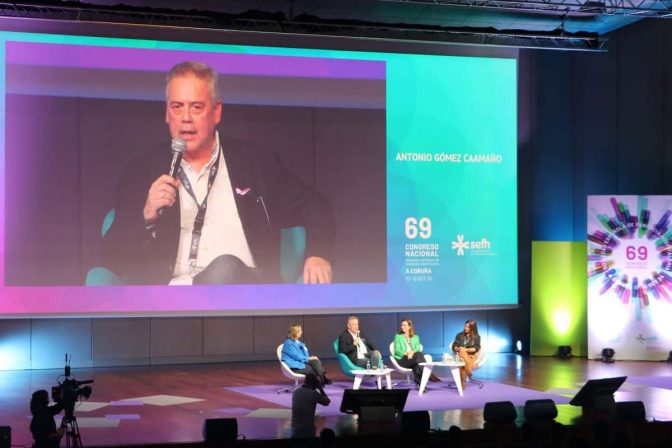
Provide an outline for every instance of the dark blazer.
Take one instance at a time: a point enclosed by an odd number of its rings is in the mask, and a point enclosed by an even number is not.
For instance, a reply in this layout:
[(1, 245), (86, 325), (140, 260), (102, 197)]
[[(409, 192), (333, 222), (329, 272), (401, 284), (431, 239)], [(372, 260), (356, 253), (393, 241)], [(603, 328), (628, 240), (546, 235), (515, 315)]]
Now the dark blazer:
[[(357, 360), (357, 349), (354, 343), (354, 339), (347, 329), (340, 334), (339, 339), (339, 345), (338, 343), (339, 353), (345, 354), (355, 364)], [(363, 339), (368, 351), (378, 350), (376, 346), (362, 333), (360, 331), (360, 339)]]
[[(333, 229), (331, 211), (327, 200), (314, 189), (307, 186), (284, 168), (274, 152), (260, 150), (246, 142), (220, 138), (222, 148), (236, 204), (246, 238), (263, 283), (281, 283), (280, 266), (280, 232), (282, 228), (302, 225), (306, 230), (306, 257), (319, 256), (330, 260)], [(159, 176), (168, 172), (170, 159), (168, 150), (145, 153), (127, 165), (119, 181), (115, 206), (117, 218), (103, 241), (104, 264), (129, 284), (167, 284), (172, 277), (180, 235), (180, 209), (179, 198), (173, 206), (165, 209), (152, 231), (146, 230), (142, 212), (150, 186)]]

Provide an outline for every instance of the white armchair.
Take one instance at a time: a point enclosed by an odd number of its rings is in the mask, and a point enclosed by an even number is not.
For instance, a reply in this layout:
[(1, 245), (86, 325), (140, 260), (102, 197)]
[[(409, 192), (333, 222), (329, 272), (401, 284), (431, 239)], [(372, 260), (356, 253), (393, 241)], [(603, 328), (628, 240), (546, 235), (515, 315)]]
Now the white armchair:
[[(484, 365), (488, 358), (488, 354), (486, 350), (486, 346), (483, 344), (481, 344), (481, 348), (477, 354), (476, 363), (476, 368), (471, 371), (473, 372), (479, 369)], [(480, 388), (483, 388), (484, 384), (483, 382), (477, 379), (473, 378), (472, 374), (472, 378), (467, 380), (469, 382), (476, 385)]]
[[(389, 344), (390, 360), (391, 364), (395, 370), (405, 375), (406, 377), (406, 385), (410, 388), (418, 386), (411, 380), (412, 369), (403, 367), (399, 365), (397, 360), (394, 356), (394, 342)], [(432, 362), (432, 358), (431, 355), (425, 354), (425, 362)], [(420, 345), (421, 352), (423, 349), (422, 345)]]
[(276, 391), (276, 393), (284, 392), (288, 392), (296, 390), (299, 386), (299, 379), (304, 379), (305, 375), (293, 371), (288, 367), (286, 363), (282, 361), (282, 351), (284, 344), (280, 344), (277, 348), (276, 352), (278, 360), (279, 361), (282, 374), (286, 377), (294, 380), (294, 385)]
[[(472, 369), (472, 373), (479, 369), (484, 365), (488, 358), (487, 345), (481, 342), (481, 347), (479, 351), (476, 356), (476, 368)], [(480, 388), (484, 388), (484, 383), (477, 379), (473, 378), (473, 374), (471, 379), (467, 379), (467, 382), (476, 385)]]

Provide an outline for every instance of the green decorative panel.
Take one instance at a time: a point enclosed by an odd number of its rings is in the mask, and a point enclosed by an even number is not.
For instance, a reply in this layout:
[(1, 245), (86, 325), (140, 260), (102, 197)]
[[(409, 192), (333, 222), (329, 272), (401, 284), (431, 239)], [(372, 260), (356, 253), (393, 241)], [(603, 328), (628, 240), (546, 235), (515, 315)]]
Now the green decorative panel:
[(586, 263), (586, 242), (555, 242), (533, 241), (532, 246), (531, 330), (530, 354), (536, 356), (553, 356), (560, 345), (568, 345), (572, 347), (572, 354), (576, 356), (587, 356), (587, 286)]

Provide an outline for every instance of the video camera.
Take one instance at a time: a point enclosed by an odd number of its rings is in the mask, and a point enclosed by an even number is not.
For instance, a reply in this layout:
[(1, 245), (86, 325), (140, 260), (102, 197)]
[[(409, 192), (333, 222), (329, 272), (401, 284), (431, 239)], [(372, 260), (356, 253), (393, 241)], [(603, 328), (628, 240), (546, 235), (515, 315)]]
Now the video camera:
[(70, 359), (66, 353), (66, 364), (64, 370), (64, 375), (65, 379), (62, 381), (58, 381), (58, 386), (52, 387), (52, 399), (57, 403), (62, 405), (64, 409), (66, 418), (72, 418), (74, 414), (74, 404), (80, 399), (88, 399), (92, 392), (92, 386), (83, 386), (87, 384), (92, 384), (94, 380), (77, 381), (75, 378), (71, 378), (71, 369), (69, 364)]

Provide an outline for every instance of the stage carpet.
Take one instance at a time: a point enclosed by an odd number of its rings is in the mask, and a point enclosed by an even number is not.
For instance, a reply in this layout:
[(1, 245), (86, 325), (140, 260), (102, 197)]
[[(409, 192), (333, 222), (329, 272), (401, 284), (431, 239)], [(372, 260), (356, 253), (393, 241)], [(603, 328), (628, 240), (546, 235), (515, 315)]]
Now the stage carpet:
[(631, 376), (627, 378), (627, 382), (632, 384), (636, 384), (643, 385), (650, 387), (654, 387), (672, 390), (672, 376)]

